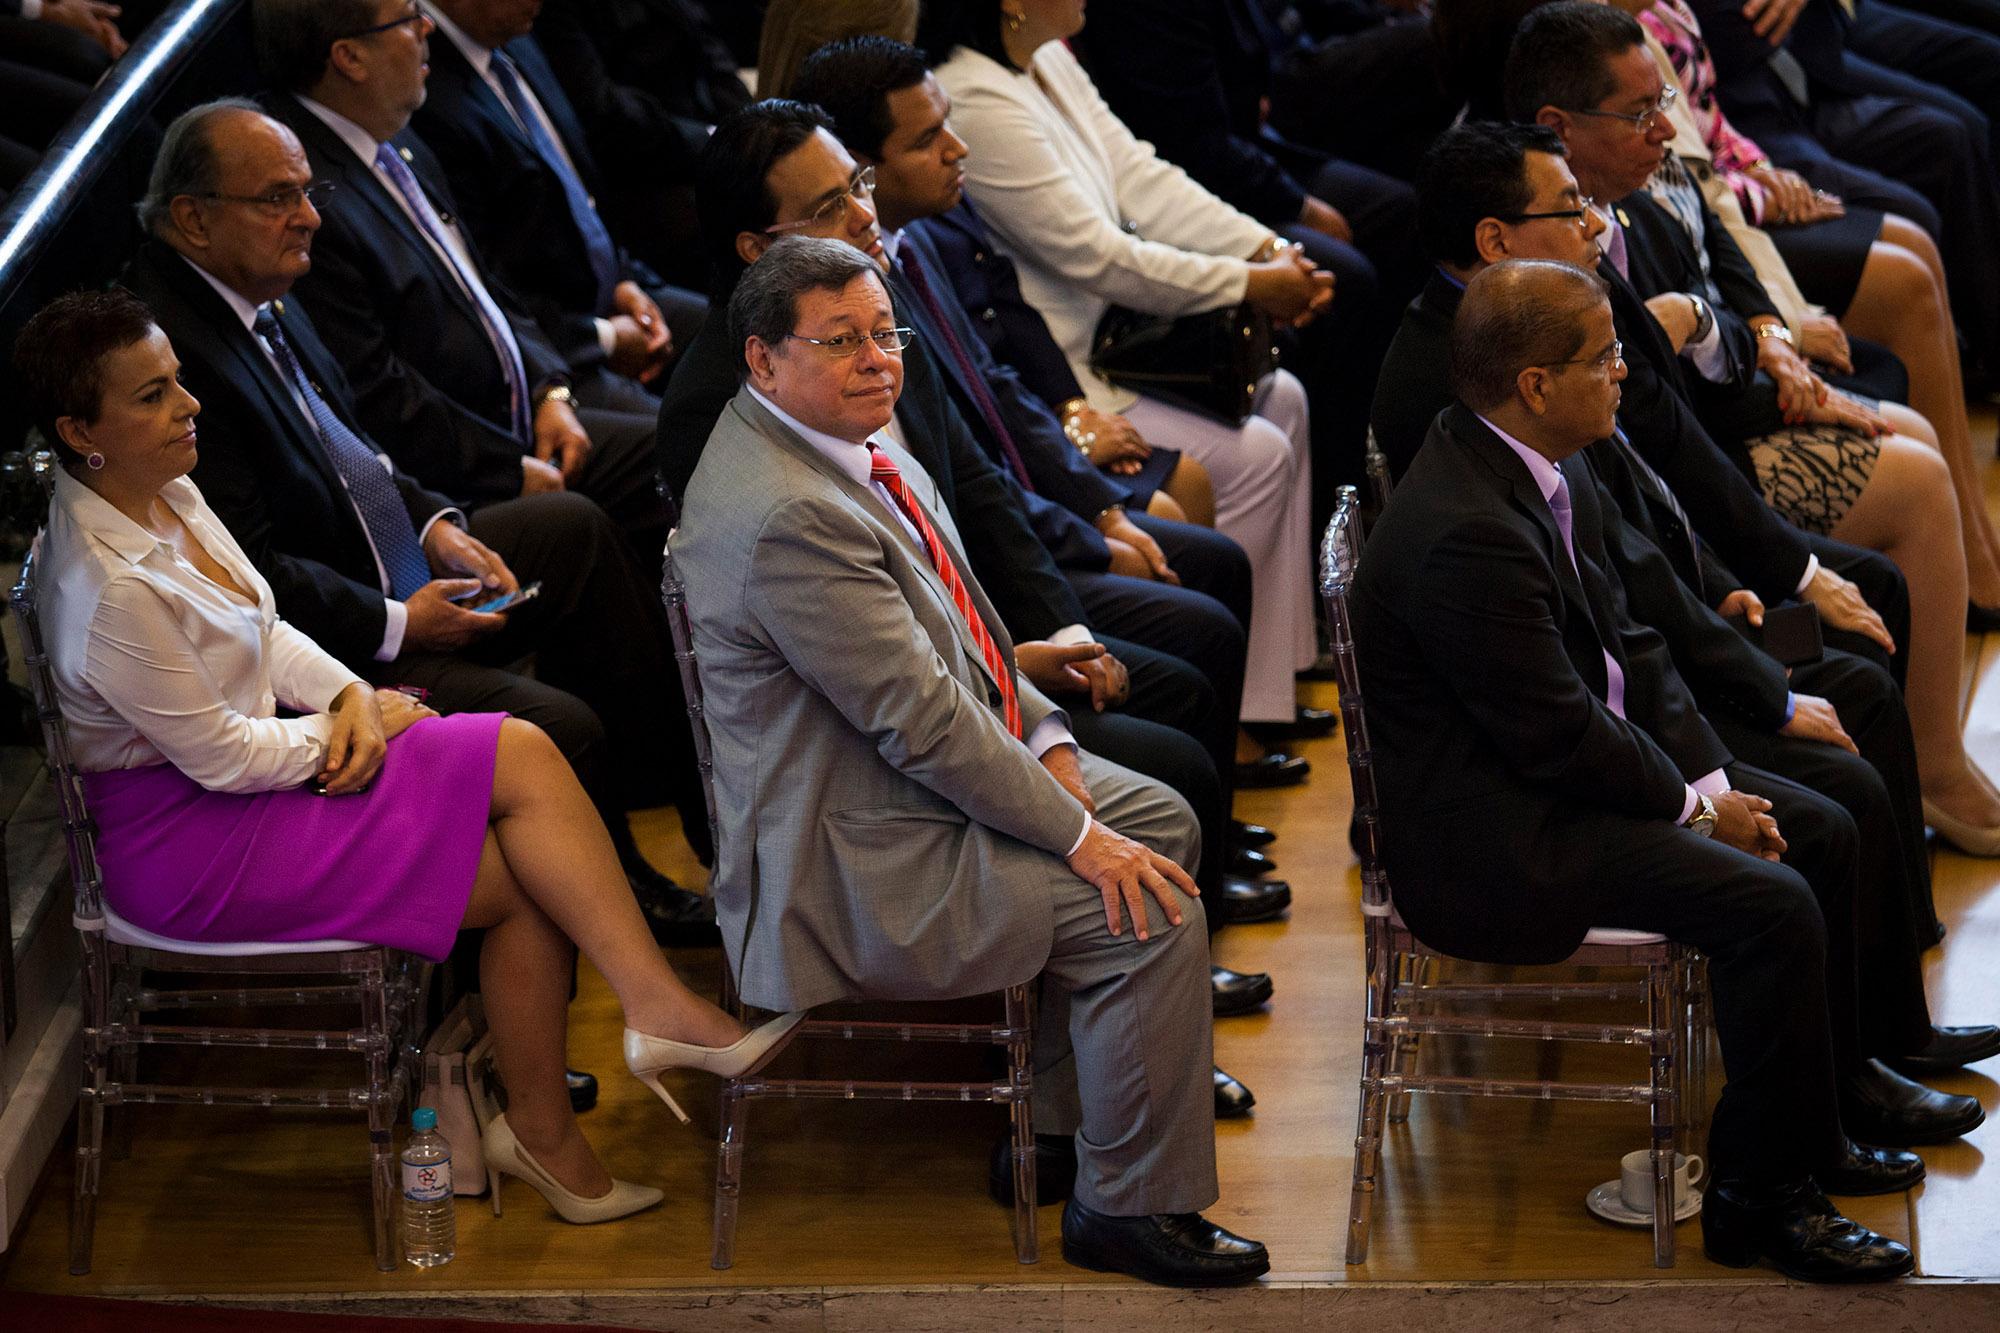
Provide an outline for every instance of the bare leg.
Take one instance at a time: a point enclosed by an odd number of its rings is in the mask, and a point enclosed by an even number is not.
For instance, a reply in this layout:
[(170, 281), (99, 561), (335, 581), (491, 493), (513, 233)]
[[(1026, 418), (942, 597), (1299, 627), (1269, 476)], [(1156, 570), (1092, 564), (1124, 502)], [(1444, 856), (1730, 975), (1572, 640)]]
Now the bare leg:
[(1148, 500), (1145, 511), (1151, 516), (1176, 522), (1188, 522), (1186, 513), (1180, 504), (1163, 488), (1155, 490)]
[(1896, 563), (1908, 582), (1912, 608), (1906, 697), (1917, 747), (1923, 794), (1955, 816), (1983, 828), (2000, 823), (2000, 804), (1963, 749), (1959, 711), (1959, 688), (1964, 646), (1965, 564), (1948, 470), (1939, 454), (1919, 441), (1895, 434), (1886, 438), (1870, 483), (1831, 535), (1885, 553)]
[[(1882, 239), (1873, 246), (1845, 322), (1851, 333), (1884, 343), (1907, 365), (1911, 384), (1911, 405), (1931, 423), (1951, 473), (1963, 529), (1970, 599), (1981, 606), (2000, 606), (2000, 545), (1987, 512), (1978, 470), (1974, 462), (1957, 346), (1934, 249), (1919, 228), (1893, 217), (1885, 221)], [(1927, 255), (1887, 239), (1913, 232)]]
[(1166, 494), (1183, 510), (1186, 521), (1205, 527), (1214, 527), (1215, 505), (1212, 483), (1207, 469), (1195, 458), (1183, 456), (1156, 495)]

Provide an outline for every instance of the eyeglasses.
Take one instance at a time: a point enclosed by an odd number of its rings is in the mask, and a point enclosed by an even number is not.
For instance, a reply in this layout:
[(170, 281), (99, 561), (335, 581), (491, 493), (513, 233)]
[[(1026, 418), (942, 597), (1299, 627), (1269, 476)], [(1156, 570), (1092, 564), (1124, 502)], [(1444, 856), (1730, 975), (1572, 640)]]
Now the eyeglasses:
[(1497, 220), (1510, 223), (1517, 223), (1534, 220), (1568, 220), (1576, 222), (1580, 228), (1587, 228), (1589, 215), (1594, 211), (1596, 201), (1591, 196), (1583, 196), (1575, 209), (1497, 215)]
[(851, 201), (859, 200), (865, 202), (871, 194), (876, 178), (875, 167), (858, 168), (843, 191), (823, 202), (806, 220), (771, 225), (763, 229), (766, 234), (779, 234), (833, 225), (843, 218)]
[(315, 181), (305, 186), (296, 186), (273, 191), (267, 194), (250, 196), (209, 192), (196, 197), (208, 200), (241, 204), (256, 208), (271, 218), (289, 216), (298, 209), (302, 201), (309, 201), (318, 208), (338, 187), (331, 181)]
[(1554, 365), (1584, 365), (1608, 374), (1613, 367), (1623, 361), (1623, 345), (1621, 340), (1614, 339), (1610, 346), (1605, 352), (1593, 357), (1569, 359), (1550, 363)]
[(830, 359), (844, 359), (858, 354), (864, 343), (871, 342), (884, 353), (901, 352), (915, 340), (915, 331), (907, 327), (896, 327), (864, 335), (845, 334), (823, 339), (813, 338), (789, 332), (783, 336), (816, 346)]
[(426, 16), (422, 3), (412, 0), (408, 13), (398, 18), (351, 33), (346, 34), (334, 40), (353, 40), (388, 31), (408, 24), (419, 23), (425, 20)]
[(1675, 103), (1680, 91), (1675, 85), (1666, 85), (1653, 106), (1637, 114), (1630, 114), (1598, 110), (1572, 110), (1570, 114), (1619, 120), (1632, 124), (1641, 135), (1649, 133)]

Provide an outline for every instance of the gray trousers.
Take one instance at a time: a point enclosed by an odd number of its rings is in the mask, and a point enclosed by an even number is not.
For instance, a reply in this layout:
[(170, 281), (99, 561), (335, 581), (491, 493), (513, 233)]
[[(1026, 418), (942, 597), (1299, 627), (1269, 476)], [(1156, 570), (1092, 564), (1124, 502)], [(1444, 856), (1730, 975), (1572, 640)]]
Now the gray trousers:
[[(1128, 919), (1121, 935), (1110, 935), (1101, 894), (1057, 862), (1050, 900), (1055, 914), (1052, 950), (1040, 980), (1032, 1109), (1037, 1133), (1075, 1135), (1079, 1159), (1074, 1198), (1093, 1211), (1120, 1216), (1202, 1211), (1219, 1198), (1214, 1147), (1212, 1024), (1207, 927), (1200, 899), (1181, 897), (1182, 925), (1170, 926), (1158, 902), (1147, 896), (1150, 939), (1140, 942)], [(1199, 828), (1186, 803), (1162, 785), (1095, 755), (1084, 754), (1081, 766), (1102, 823), (1191, 869), (1200, 858)]]

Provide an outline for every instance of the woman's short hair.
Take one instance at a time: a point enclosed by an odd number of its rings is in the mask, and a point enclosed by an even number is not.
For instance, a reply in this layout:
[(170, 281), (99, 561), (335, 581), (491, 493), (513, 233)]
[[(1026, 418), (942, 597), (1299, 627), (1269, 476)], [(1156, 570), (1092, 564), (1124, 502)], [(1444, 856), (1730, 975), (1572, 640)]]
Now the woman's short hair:
[(794, 96), (793, 86), (800, 68), (814, 51), (835, 40), (860, 35), (887, 36), (903, 42), (913, 42), (918, 28), (918, 0), (770, 0), (761, 29), (757, 69), (757, 95), (764, 98)]
[(915, 44), (923, 50), (933, 66), (943, 65), (961, 45), (980, 52), (1007, 68), (1015, 68), (1003, 41), (1004, 16), (999, 0), (925, 0), (919, 22)]
[[(62, 444), (55, 422), (65, 417), (94, 422), (101, 412), (104, 389), (103, 366), (109, 356), (144, 339), (158, 324), (149, 308), (129, 291), (115, 287), (103, 290), (75, 292), (58, 297), (32, 316), (17, 336), (13, 349), (13, 364), (26, 392), (35, 421), (52, 447)], [(67, 464), (75, 461), (70, 450), (58, 447), (58, 455)]]
[(872, 275), (880, 281), (880, 270), (875, 261), (844, 241), (791, 235), (776, 242), (744, 273), (731, 297), (728, 309), (728, 327), (733, 346), (739, 350), (739, 377), (747, 373), (747, 364), (740, 361), (742, 346), (753, 336), (772, 348), (794, 329), (799, 295), (815, 291), (842, 292), (857, 276)]
[(1520, 373), (1531, 367), (1556, 365), (1578, 356), (1585, 334), (1583, 317), (1606, 298), (1607, 286), (1597, 275), (1563, 262), (1540, 260), (1505, 260), (1479, 272), (1470, 284), (1452, 326), (1450, 342), (1450, 377), (1454, 396), (1476, 411), (1486, 412), (1511, 399)]

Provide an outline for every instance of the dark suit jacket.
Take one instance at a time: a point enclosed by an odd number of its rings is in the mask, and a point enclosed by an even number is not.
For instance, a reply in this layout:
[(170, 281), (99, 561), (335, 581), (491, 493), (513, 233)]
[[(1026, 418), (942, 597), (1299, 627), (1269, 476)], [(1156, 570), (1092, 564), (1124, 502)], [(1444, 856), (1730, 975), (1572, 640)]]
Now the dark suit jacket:
[[(1774, 50), (1730, 0), (1690, 0), (1717, 73), (1716, 95), (1733, 120), (1745, 119), (1763, 123), (1800, 124), (1802, 105), (1771, 66)], [(1805, 73), (1809, 99), (1844, 98), (1865, 91), (1847, 71), (1846, 50), (1853, 21), (1835, 0), (1808, 0), (1784, 45)]]
[[(1447, 951), (1498, 962), (1550, 962), (1571, 952), (1589, 925), (1562, 912), (1563, 841), (1581, 827), (1598, 836), (1619, 820), (1676, 820), (1687, 782), (1732, 760), (1699, 713), (1652, 621), (1674, 618), (1666, 600), (1687, 597), (1672, 580), (1650, 579), (1628, 591), (1607, 555), (1603, 503), (1586, 459), (1568, 460), (1578, 572), (1572, 568), (1547, 505), (1525, 466), (1472, 412), (1456, 402), (1444, 412), (1369, 538), (1352, 596), (1353, 627), (1367, 699), (1389, 867), (1398, 908), (1417, 934)], [(1624, 719), (1609, 711), (1602, 624), (1626, 680)]]
[[(423, 481), (479, 505), (520, 495), (525, 442), (513, 437), (506, 380), (474, 306), (384, 184), (318, 118), (285, 93), (267, 97), (267, 110), (299, 134), (317, 175), (337, 186), (320, 211), (322, 224), (314, 242), (312, 269), (294, 289), (313, 313), (329, 349), (337, 355), (353, 386), (356, 409), (369, 434), (388, 446), (396, 462)], [(565, 363), (482, 263), (491, 294), (508, 316), (531, 387), (565, 372)], [(458, 211), (438, 165), (421, 140), (407, 130), (393, 139), (439, 213), (453, 219)]]
[[(367, 674), (381, 645), (386, 618), (376, 559), (356, 509), (314, 430), (258, 342), (205, 280), (175, 252), (155, 239), (138, 251), (122, 281), (148, 305), (181, 359), (186, 386), (200, 400), (199, 459), (192, 479), (273, 588), (280, 614), (357, 673)], [(287, 341), (328, 404), (362, 439), (368, 440), (339, 364), (322, 343), (300, 300), (288, 296), (279, 317)], [(421, 486), (405, 472), (391, 472), (415, 530), (453, 501)]]
[[(1041, 640), (1066, 625), (1088, 623), (1087, 615), (1030, 518), (1031, 505), (1047, 516), (1055, 507), (1040, 497), (1027, 495), (1008, 477), (989, 463), (955, 409), (921, 341), (904, 352), (905, 380), (896, 411), (906, 446), (930, 474), (963, 539), (973, 569), (1015, 640)], [(710, 320), (677, 362), (662, 399), (657, 438), (662, 477), (676, 501), (683, 496), (711, 432), (739, 387), (740, 349), (732, 345), (723, 320)], [(727, 292), (716, 295), (717, 309), (727, 305)]]
[[(612, 312), (597, 308), (597, 282), (559, 177), (545, 164), (503, 103), (447, 37), (432, 38), (427, 98), (410, 123), (442, 164), (463, 223), (477, 241), (482, 258), (523, 303), (572, 369), (584, 370), (604, 362), (594, 319)], [(532, 37), (519, 37), (502, 48), (547, 114), (588, 191), (599, 190), (599, 174), (584, 131), (562, 87)], [(656, 289), (663, 280), (619, 250), (620, 277)]]
[(948, 213), (914, 223), (905, 231), (922, 234), (937, 252), (953, 291), (996, 360), (1013, 367), (1029, 390), (1048, 404), (1058, 405), (1085, 394), (1064, 353), (1051, 335), (1042, 316), (1023, 296), (1014, 262), (995, 248), (985, 225), (968, 198)]

